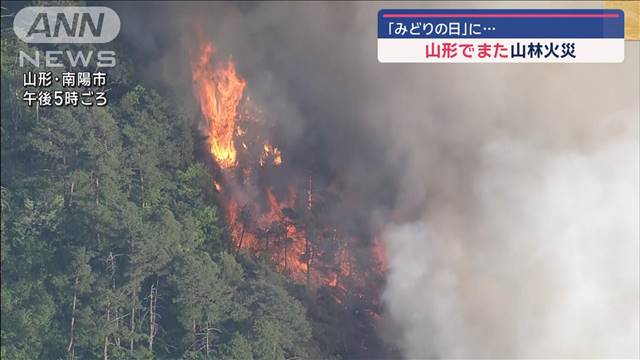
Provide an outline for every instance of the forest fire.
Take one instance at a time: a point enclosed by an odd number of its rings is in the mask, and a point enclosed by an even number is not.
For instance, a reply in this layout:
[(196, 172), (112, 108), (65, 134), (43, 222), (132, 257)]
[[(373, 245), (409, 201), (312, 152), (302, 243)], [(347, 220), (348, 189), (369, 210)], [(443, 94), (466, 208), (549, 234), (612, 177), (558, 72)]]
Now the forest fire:
[(268, 254), (280, 272), (299, 282), (313, 287), (327, 286), (335, 290), (337, 299), (347, 291), (346, 284), (366, 287), (365, 279), (369, 270), (381, 276), (386, 267), (383, 250), (379, 240), (365, 246), (368, 258), (373, 260), (373, 268), (358, 268), (352, 248), (362, 247), (357, 238), (343, 234), (332, 224), (318, 221), (315, 214), (313, 180), (311, 175), (303, 184), (292, 182), (288, 184), (269, 184), (258, 178), (259, 169), (274, 169), (283, 165), (283, 156), (280, 149), (267, 141), (260, 112), (245, 93), (248, 84), (237, 72), (232, 60), (216, 61), (214, 44), (204, 43), (192, 69), (194, 88), (202, 112), (208, 123), (208, 139), (211, 155), (220, 169), (221, 181), (215, 181), (214, 185), (225, 208), (226, 220), (230, 229), (236, 251), (244, 250)]
[[(0, 139), (0, 359), (172, 359), (359, 360), (515, 358), (640, 358), (640, 304), (640, 169), (640, 43), (624, 40), (636, 12), (618, 1), (573, 8), (551, 2), (527, 10), (512, 0), (485, 6), (458, 4), (388, 4), (317, 1), (310, 2), (163, 1), (147, 2), (104, 2), (75, 6), (76, 1), (3, 1), (0, 9), (2, 29)], [(415, 35), (415, 24), (428, 18), (449, 36), (469, 13), (477, 19), (464, 30), (478, 40), (450, 36), (485, 62), (500, 62), (500, 45), (487, 54), (489, 45), (513, 44), (511, 56), (517, 62), (564, 62), (550, 65), (494, 66), (458, 65), (443, 73), (442, 64), (380, 64), (398, 55), (425, 62), (403, 46), (428, 41), (424, 26)]]
[(234, 64), (230, 60), (213, 68), (209, 66), (211, 58), (216, 51), (211, 43), (206, 43), (203, 48), (201, 55), (194, 65), (192, 74), (197, 96), (201, 106), (201, 110), (209, 123), (209, 131), (210, 150), (220, 167), (225, 168), (233, 167), (236, 163), (237, 154), (233, 140), (236, 127), (237, 108), (247, 83), (237, 75)]
[[(262, 167), (268, 159), (272, 158), (273, 165), (281, 165), (282, 161), (280, 150), (278, 148), (268, 144), (263, 144), (263, 151), (260, 157), (259, 163)], [(246, 149), (246, 144), (242, 147)]]

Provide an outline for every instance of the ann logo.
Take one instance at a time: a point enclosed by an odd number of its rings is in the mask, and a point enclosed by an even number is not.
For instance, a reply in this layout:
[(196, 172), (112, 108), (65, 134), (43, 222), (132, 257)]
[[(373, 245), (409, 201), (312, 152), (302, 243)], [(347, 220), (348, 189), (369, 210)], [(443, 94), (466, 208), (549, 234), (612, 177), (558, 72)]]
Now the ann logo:
[(92, 7), (67, 6), (63, 7), (25, 7), (18, 12), (14, 19), (14, 31), (21, 40), (31, 43), (105, 43), (111, 41), (118, 35), (120, 28), (120, 20), (118, 16), (112, 9), (105, 7)]
[[(79, 13), (74, 13), (71, 24), (65, 13), (57, 13), (55, 19), (53, 33), (51, 30), (49, 15), (47, 12), (40, 12), (37, 16), (27, 34), (27, 37), (31, 37), (35, 34), (43, 34), (47, 37), (59, 37), (61, 28), (66, 32), (64, 36), (71, 37), (83, 37), (88, 27), (95, 38), (101, 35), (105, 13), (103, 12), (98, 14), (97, 26), (94, 22), (94, 20), (89, 12)], [(78, 27), (78, 22), (81, 25)]]

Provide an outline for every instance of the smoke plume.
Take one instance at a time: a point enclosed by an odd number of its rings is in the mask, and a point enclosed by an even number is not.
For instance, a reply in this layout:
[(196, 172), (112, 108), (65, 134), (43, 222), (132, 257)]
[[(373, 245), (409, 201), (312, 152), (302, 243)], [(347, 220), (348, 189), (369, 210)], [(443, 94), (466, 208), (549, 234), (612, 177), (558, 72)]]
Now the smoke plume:
[(482, 165), (471, 184), (471, 196), (449, 211), (436, 208), (419, 221), (389, 225), (384, 234), (391, 266), (384, 298), (392, 318), (400, 323), (403, 333), (400, 342), (408, 358), (498, 358), (542, 358), (636, 357), (638, 353), (638, 181), (638, 138), (629, 137), (601, 145), (587, 154), (569, 150), (555, 155), (535, 146), (507, 140), (497, 140), (479, 150)]
[[(381, 230), (390, 268), (382, 300), (387, 313), (380, 333), (410, 359), (452, 358), (639, 357), (640, 276), (639, 192), (640, 44), (627, 42), (624, 64), (379, 64), (376, 55), (376, 12), (382, 8), (454, 7), (447, 3), (392, 4), (370, 3), (338, 4), (320, 3), (210, 4), (198, 3), (161, 5), (152, 13), (134, 4), (119, 13), (123, 20), (123, 36), (137, 45), (141, 58), (152, 59), (145, 68), (149, 76), (185, 98), (185, 104), (193, 104), (189, 52), (197, 42), (192, 24), (201, 22), (204, 34), (225, 54), (232, 55), (240, 73), (247, 79), (252, 98), (263, 107), (275, 129), (270, 139), (281, 148), (288, 178), (314, 174), (314, 183), (340, 190), (332, 211), (341, 228), (366, 235)], [(516, 5), (520, 7), (599, 7), (598, 3), (547, 4), (536, 2)], [(464, 3), (455, 6), (515, 7), (506, 3)]]

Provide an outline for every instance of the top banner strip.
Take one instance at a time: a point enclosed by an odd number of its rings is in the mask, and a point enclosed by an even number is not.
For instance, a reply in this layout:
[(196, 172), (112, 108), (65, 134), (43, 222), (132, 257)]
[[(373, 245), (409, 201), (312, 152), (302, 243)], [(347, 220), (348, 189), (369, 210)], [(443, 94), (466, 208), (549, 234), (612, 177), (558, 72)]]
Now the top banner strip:
[(622, 10), (614, 9), (564, 9), (560, 10), (542, 9), (529, 10), (519, 9), (471, 9), (467, 10), (455, 9), (383, 9), (378, 12), (378, 38), (486, 38), (501, 39), (514, 38), (551, 39), (555, 38), (594, 39), (624, 39), (624, 14)]

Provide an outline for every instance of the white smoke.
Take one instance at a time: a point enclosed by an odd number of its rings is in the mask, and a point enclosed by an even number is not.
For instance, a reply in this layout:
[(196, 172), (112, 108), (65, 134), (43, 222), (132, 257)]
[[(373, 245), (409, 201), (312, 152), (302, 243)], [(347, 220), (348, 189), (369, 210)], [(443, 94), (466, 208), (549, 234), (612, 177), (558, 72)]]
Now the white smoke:
[[(370, 117), (389, 139), (392, 161), (406, 165), (398, 177), (401, 194), (382, 236), (389, 260), (389, 273), (383, 299), (390, 320), (401, 330), (391, 336), (408, 359), (459, 358), (640, 358), (640, 69), (640, 44), (627, 42), (625, 63), (620, 65), (466, 66), (450, 65), (383, 69), (380, 81), (388, 96), (384, 107), (375, 107)], [(596, 7), (594, 3), (583, 3), (579, 6)]]
[(495, 142), (484, 148), (482, 170), (473, 184), (477, 207), (471, 228), (456, 228), (457, 221), (450, 218), (427, 217), (424, 221), (390, 226), (384, 235), (391, 267), (384, 299), (389, 306), (390, 315), (405, 329), (400, 342), (408, 358), (550, 357), (573, 358), (598, 357), (637, 357), (640, 332), (638, 326), (639, 284), (639, 185), (638, 137), (630, 137), (604, 145), (587, 154), (572, 152), (556, 155), (512, 141)]

